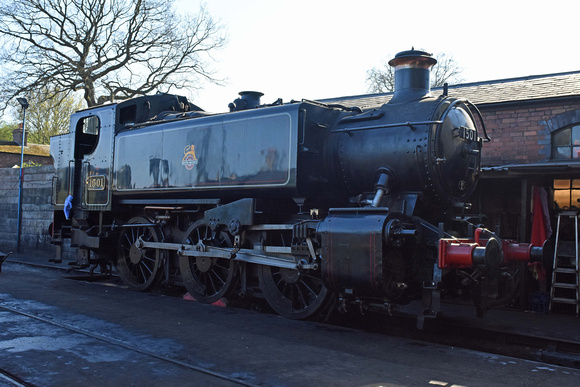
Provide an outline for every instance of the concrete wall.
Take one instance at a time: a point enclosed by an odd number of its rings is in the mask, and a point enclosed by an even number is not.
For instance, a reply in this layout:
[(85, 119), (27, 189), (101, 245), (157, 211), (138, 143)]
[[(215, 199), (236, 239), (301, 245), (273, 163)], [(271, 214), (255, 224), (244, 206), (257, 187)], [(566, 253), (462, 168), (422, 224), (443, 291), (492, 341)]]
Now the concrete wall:
[[(52, 221), (52, 215), (53, 211), (51, 201), (53, 166), (30, 167), (24, 168), (22, 207), (21, 240), (21, 252), (40, 252), (46, 255), (54, 255), (55, 248), (50, 243), (50, 237), (48, 233), (49, 226)], [(20, 170), (16, 168), (0, 168), (0, 251), (5, 252), (12, 251), (16, 252), (17, 244), (19, 179)]]

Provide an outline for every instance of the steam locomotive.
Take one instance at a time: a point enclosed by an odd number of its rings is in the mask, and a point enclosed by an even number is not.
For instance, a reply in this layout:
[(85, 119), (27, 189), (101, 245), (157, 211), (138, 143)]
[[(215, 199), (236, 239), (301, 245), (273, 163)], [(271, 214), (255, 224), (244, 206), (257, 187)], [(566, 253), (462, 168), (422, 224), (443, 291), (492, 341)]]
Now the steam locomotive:
[[(57, 248), (56, 262), (61, 260), (63, 243), (67, 238), (76, 249), (78, 266), (113, 262), (126, 286), (142, 292), (161, 284), (182, 284), (196, 300), (210, 304), (226, 296), (263, 297), (274, 311), (288, 318), (303, 319), (326, 310), (356, 308), (386, 310), (414, 299), (423, 300), (418, 322), (438, 314), (440, 293), (456, 286), (469, 288), (480, 314), (492, 304), (504, 301), (510, 296), (486, 291), (492, 283), (498, 289), (509, 289), (512, 279), (506, 263), (542, 256), (542, 248), (500, 239), (488, 230), (464, 226), (453, 212), (464, 210), (479, 178), (482, 144), (489, 139), (477, 108), (466, 99), (430, 95), (429, 76), (436, 59), (424, 51), (412, 50), (399, 53), (388, 63), (395, 68), (395, 91), (390, 101), (380, 107), (364, 109), (306, 100), (288, 103), (261, 104), (261, 92), (244, 92), (229, 106), (230, 113), (209, 114), (180, 96), (163, 94), (142, 97), (79, 111), (72, 116), (69, 133), (51, 138), (51, 154), (55, 161), (53, 192), (55, 206), (52, 239)], [(471, 238), (458, 238), (468, 232)]]

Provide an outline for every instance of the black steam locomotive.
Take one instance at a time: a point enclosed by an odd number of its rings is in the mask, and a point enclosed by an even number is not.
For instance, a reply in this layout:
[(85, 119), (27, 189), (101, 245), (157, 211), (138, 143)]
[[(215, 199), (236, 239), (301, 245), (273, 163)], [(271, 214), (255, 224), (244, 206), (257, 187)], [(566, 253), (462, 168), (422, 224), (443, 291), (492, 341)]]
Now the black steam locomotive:
[[(378, 108), (366, 109), (309, 101), (261, 105), (259, 92), (243, 92), (230, 106), (230, 113), (210, 114), (179, 96), (165, 94), (142, 97), (80, 111), (71, 116), (70, 133), (52, 138), (50, 151), (55, 161), (53, 241), (60, 261), (64, 238), (77, 248), (77, 264), (87, 266), (93, 263), (114, 262), (122, 279), (131, 288), (142, 291), (160, 284), (182, 284), (199, 302), (212, 303), (227, 295), (263, 297), (276, 312), (290, 318), (306, 318), (329, 307), (345, 309), (354, 304), (361, 308), (386, 309), (416, 298), (424, 300), (420, 319), (437, 314), (440, 290), (455, 283), (472, 288), (478, 310), (483, 311), (484, 282), (510, 282), (509, 273), (503, 269), (510, 259), (527, 260), (542, 249), (501, 240), (487, 230), (478, 229), (470, 240), (451, 236), (464, 229), (452, 212), (465, 208), (479, 178), (482, 143), (488, 139), (483, 126), (478, 130), (479, 111), (467, 100), (429, 94), (429, 74), (436, 61), (427, 52), (412, 50), (399, 53), (390, 63), (395, 69), (396, 90), (390, 102)], [(448, 275), (461, 280), (446, 281)]]

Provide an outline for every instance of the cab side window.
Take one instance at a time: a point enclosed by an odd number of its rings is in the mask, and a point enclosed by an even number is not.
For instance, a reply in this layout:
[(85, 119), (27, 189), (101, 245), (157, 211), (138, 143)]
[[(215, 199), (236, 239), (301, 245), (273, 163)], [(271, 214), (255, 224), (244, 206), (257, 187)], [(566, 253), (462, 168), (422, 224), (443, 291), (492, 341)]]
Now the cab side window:
[(90, 117), (86, 117), (81, 120), (82, 124), (82, 133), (85, 134), (95, 135), (98, 136), (99, 132), (100, 123), (98, 117), (96, 116), (88, 116)]
[(80, 119), (77, 123), (75, 135), (75, 159), (81, 159), (84, 155), (92, 153), (95, 149), (98, 142), (100, 125), (100, 121), (98, 116), (88, 116)]

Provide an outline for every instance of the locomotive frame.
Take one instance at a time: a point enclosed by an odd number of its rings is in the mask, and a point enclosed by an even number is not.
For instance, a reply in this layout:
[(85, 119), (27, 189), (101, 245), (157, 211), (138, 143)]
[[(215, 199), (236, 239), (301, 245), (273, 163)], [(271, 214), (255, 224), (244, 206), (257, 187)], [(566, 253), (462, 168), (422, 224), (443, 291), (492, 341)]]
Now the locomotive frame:
[[(55, 161), (53, 195), (55, 210), (51, 232), (60, 262), (65, 238), (77, 249), (77, 265), (115, 263), (122, 280), (133, 290), (146, 291), (160, 284), (182, 284), (199, 302), (212, 303), (229, 296), (263, 297), (275, 312), (289, 318), (302, 319), (337, 308), (345, 310), (353, 304), (360, 308), (391, 311), (392, 307), (418, 298), (423, 301), (417, 325), (440, 312), (439, 298), (448, 276), (459, 276), (463, 285), (471, 289), (479, 315), (489, 306), (509, 301), (509, 293), (487, 301), (484, 290), (492, 283), (514, 283), (507, 266), (510, 261), (540, 259), (543, 248), (500, 239), (489, 231), (456, 224), (453, 208), (465, 209), (479, 177), (482, 146), (488, 135), (476, 125), (476, 118), (483, 124), (478, 109), (466, 100), (429, 94), (429, 70), (437, 61), (424, 51), (411, 50), (400, 53), (389, 63), (395, 67), (396, 90), (390, 102), (372, 110), (306, 101), (260, 105), (261, 93), (245, 92), (230, 105), (230, 113), (209, 114), (180, 96), (159, 94), (79, 111), (71, 117), (70, 133), (51, 138), (51, 154)], [(451, 236), (459, 230), (471, 238)]]

